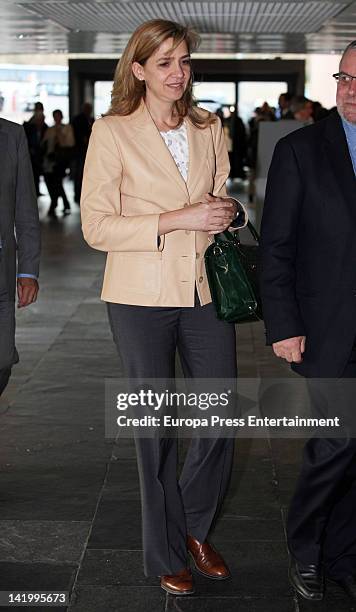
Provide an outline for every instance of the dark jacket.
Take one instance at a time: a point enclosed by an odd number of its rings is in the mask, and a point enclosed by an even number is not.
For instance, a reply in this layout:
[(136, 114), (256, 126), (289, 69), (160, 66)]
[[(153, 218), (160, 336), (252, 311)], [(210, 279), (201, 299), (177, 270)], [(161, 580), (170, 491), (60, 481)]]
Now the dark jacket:
[(92, 128), (94, 122), (94, 118), (88, 117), (85, 113), (81, 113), (74, 117), (71, 123), (73, 128), (74, 133), (76, 150), (85, 154), (88, 147), (89, 139), (91, 134)]
[(18, 273), (38, 276), (39, 270), (40, 246), (40, 228), (36, 195), (27, 141), (23, 127), (15, 123), (0, 118), (0, 157), (1, 161), (0, 174), (0, 232), (2, 247), (0, 252), (1, 262), (1, 274), (5, 274), (5, 281), (10, 299), (14, 299), (16, 283), (16, 251), (17, 249)]
[(306, 335), (306, 349), (302, 363), (291, 365), (296, 372), (309, 377), (337, 377), (341, 375), (348, 360), (356, 335), (356, 180), (341, 120), (336, 112), (325, 119), (313, 125), (298, 130), (281, 139), (276, 146), (268, 177), (261, 232), (261, 254), (262, 258), (261, 289), (268, 344), (295, 336)]

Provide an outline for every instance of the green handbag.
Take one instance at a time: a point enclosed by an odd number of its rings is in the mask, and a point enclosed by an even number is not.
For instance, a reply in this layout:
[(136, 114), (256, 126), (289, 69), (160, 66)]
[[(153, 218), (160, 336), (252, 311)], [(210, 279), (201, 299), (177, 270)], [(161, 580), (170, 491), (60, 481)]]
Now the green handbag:
[(258, 279), (258, 248), (259, 236), (252, 224), (248, 222), (247, 226), (254, 240), (254, 244), (241, 244), (236, 232), (225, 231), (214, 236), (215, 241), (207, 249), (205, 253), (205, 263), (208, 281), (213, 302), (215, 306), (218, 318), (225, 321), (239, 323), (250, 322), (263, 319)]

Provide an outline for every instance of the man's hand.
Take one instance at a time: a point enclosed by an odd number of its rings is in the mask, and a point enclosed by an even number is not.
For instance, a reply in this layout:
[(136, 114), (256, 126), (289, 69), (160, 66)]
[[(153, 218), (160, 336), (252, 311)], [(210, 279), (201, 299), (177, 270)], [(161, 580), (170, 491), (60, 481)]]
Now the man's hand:
[(273, 350), (276, 356), (284, 359), (291, 364), (293, 362), (298, 363), (302, 363), (302, 355), (305, 349), (306, 336), (299, 336), (286, 339), (272, 344)]
[(38, 282), (36, 279), (25, 277), (21, 277), (17, 279), (17, 283), (18, 303), (17, 307), (19, 308), (27, 306), (32, 303), (36, 301), (39, 288)]

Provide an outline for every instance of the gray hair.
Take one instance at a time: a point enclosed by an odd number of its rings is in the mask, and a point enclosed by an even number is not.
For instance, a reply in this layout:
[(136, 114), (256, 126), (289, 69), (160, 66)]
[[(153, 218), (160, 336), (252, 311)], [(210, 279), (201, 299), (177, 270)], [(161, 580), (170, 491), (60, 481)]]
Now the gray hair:
[(356, 40), (353, 40), (353, 41), (349, 43), (343, 52), (342, 55), (340, 62), (340, 65), (347, 52), (352, 50), (356, 51)]

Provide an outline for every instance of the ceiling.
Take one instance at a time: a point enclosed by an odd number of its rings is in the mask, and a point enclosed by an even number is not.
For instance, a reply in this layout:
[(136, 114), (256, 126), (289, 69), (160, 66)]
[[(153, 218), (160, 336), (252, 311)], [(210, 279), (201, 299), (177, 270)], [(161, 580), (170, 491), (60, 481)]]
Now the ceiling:
[(71, 53), (120, 54), (132, 32), (144, 20), (160, 17), (192, 25), (201, 34), (202, 42), (199, 52), (207, 53), (340, 53), (350, 41), (356, 38), (356, 1), (284, 0), (277, 2), (256, 0), (231, 2), (196, 1), (189, 2), (183, 1), (147, 2), (92, 0), (55, 0), (23, 0), (19, 2), (0, 0), (1, 17), (0, 26), (0, 54)]

